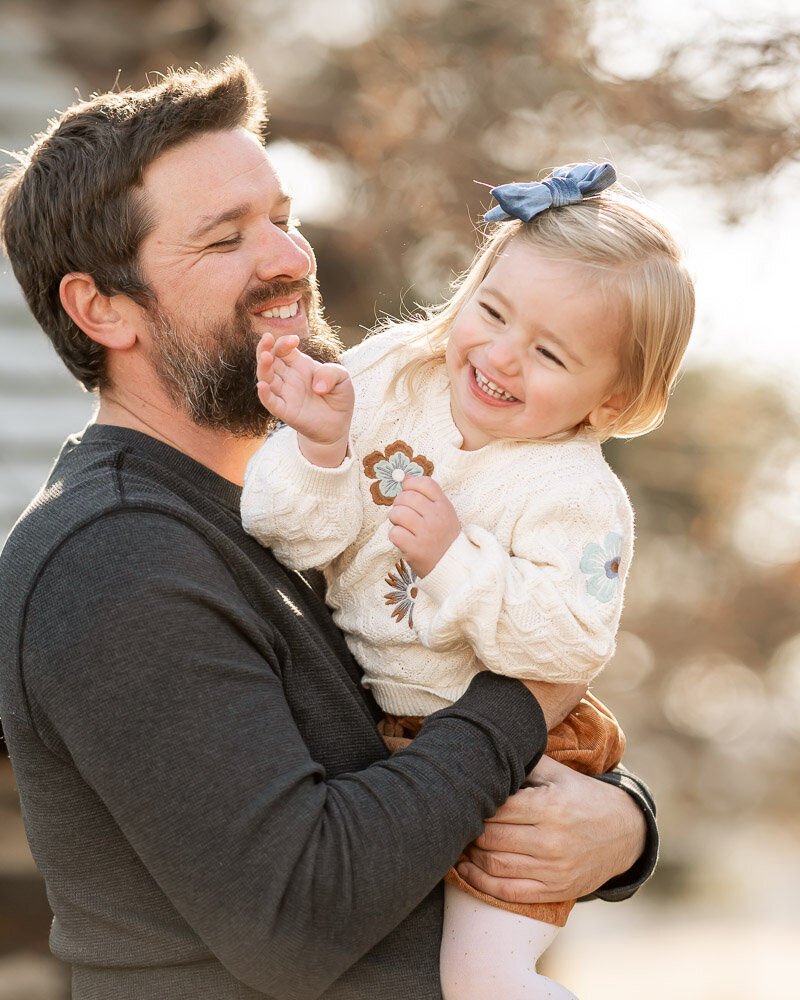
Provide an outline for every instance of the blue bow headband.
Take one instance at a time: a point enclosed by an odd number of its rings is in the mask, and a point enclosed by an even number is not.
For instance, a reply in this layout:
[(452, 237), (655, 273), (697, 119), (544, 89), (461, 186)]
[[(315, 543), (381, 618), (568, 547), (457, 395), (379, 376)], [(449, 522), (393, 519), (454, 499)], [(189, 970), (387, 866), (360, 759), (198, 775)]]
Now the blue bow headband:
[(616, 181), (616, 173), (611, 163), (597, 164), (590, 162), (573, 166), (556, 168), (551, 177), (541, 182), (514, 182), (491, 188), (491, 194), (499, 204), (484, 214), (484, 219), (489, 222), (502, 221), (514, 218), (527, 222), (542, 211), (580, 202), (585, 198), (597, 194)]

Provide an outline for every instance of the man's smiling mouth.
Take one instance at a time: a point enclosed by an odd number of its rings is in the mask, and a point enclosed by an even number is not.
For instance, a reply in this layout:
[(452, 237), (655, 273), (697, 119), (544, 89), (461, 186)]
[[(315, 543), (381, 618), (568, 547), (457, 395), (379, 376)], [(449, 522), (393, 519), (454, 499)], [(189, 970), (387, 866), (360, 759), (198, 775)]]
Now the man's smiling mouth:
[(264, 318), (284, 319), (288, 319), (296, 316), (299, 310), (299, 301), (293, 303), (263, 310), (258, 315)]
[(518, 399), (503, 389), (485, 376), (477, 368), (473, 368), (475, 380), (478, 386), (482, 391), (496, 399), (506, 401), (513, 401), (517, 403)]

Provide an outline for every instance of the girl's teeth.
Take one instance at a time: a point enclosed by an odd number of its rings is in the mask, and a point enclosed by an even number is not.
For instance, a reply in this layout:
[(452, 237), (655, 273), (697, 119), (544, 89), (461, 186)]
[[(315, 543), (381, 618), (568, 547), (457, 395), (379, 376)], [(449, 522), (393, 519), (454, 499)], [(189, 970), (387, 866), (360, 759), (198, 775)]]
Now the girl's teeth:
[(286, 305), (265, 310), (260, 315), (265, 318), (275, 318), (284, 319), (291, 318), (297, 314), (298, 310), (298, 303), (295, 302), (290, 305)]
[(476, 382), (483, 391), (497, 399), (508, 401), (517, 401), (517, 398), (504, 390), (486, 377), (478, 370), (474, 368)]

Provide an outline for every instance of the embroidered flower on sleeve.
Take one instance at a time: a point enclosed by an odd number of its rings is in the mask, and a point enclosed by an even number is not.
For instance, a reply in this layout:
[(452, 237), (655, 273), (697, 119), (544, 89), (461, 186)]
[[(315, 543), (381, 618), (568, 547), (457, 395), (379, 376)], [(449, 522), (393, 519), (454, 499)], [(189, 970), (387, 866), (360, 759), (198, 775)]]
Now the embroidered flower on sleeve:
[(363, 459), (363, 466), (366, 477), (375, 480), (370, 487), (370, 492), (376, 505), (392, 506), (394, 498), (402, 491), (402, 482), (406, 475), (429, 476), (433, 473), (434, 464), (423, 456), (413, 454), (412, 448), (404, 442), (398, 440), (387, 447), (384, 452), (375, 451)]
[(394, 606), (390, 616), (399, 624), (407, 615), (409, 628), (413, 628), (413, 610), (418, 591), (415, 582), (417, 578), (416, 574), (402, 559), (395, 564), (396, 573), (391, 571), (384, 581), (391, 587), (390, 592), (384, 595), (385, 603), (389, 606)]
[(613, 599), (619, 584), (619, 576), (623, 538), (617, 532), (611, 532), (606, 535), (603, 545), (593, 542), (586, 544), (580, 564), (580, 569), (588, 578), (586, 582), (587, 592), (602, 603), (608, 603)]

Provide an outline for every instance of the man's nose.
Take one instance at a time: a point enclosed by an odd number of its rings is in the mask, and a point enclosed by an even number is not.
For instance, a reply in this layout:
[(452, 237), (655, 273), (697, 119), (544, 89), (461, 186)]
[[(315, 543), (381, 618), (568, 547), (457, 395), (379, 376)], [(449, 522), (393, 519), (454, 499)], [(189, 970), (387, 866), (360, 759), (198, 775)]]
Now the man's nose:
[(262, 237), (255, 269), (256, 277), (263, 282), (278, 279), (299, 280), (313, 273), (315, 269), (315, 260), (310, 246), (294, 233), (288, 233), (267, 221), (265, 232)]

